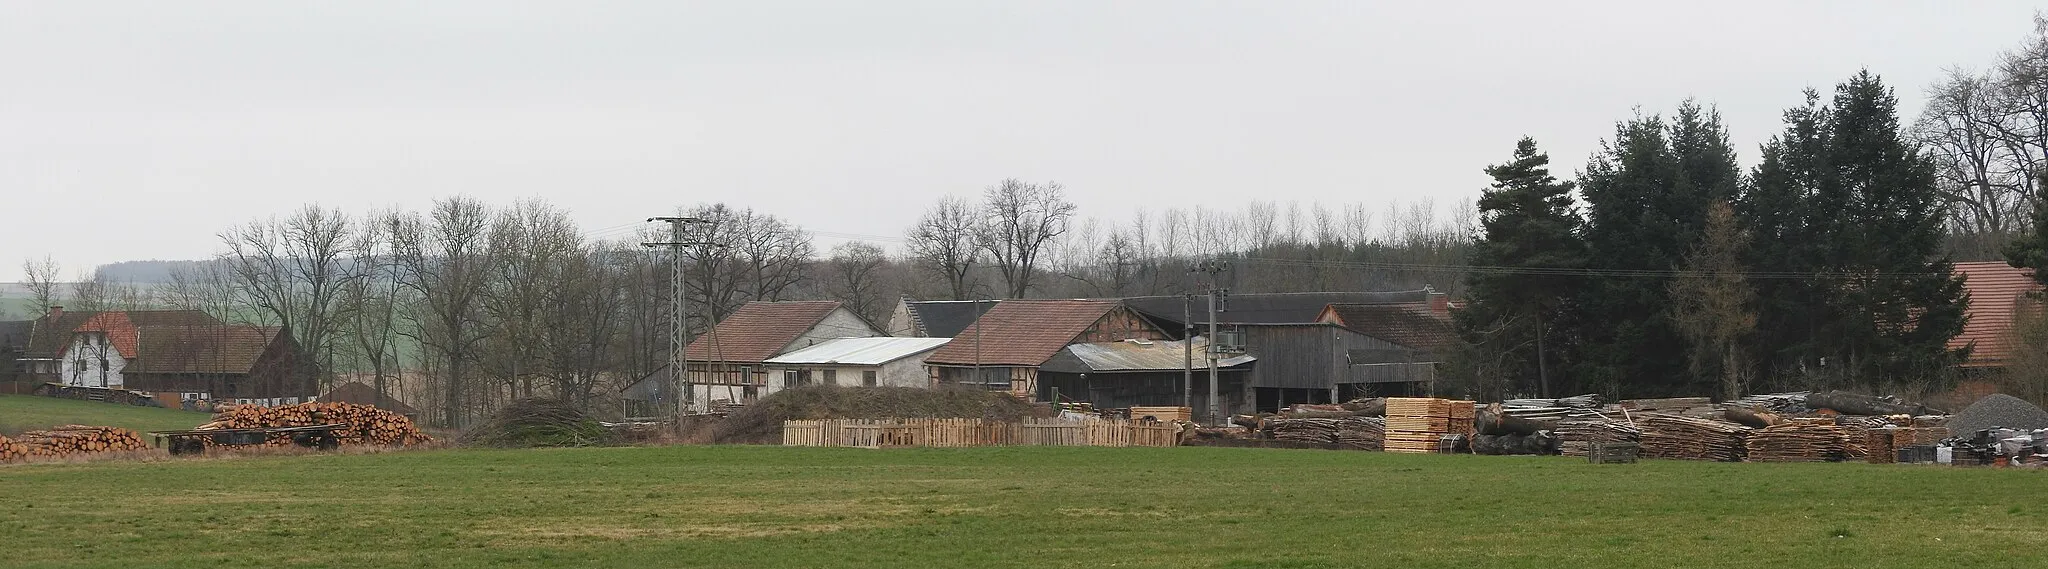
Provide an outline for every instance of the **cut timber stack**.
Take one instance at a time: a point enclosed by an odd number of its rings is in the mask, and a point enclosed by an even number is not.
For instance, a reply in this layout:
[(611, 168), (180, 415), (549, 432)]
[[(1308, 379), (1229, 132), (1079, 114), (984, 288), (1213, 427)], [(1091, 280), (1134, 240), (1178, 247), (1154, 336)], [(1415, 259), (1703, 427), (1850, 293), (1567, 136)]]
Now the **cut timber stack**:
[[(229, 406), (218, 409), (212, 422), (202, 425), (197, 429), (240, 429), (309, 426), (343, 422), (349, 427), (336, 433), (342, 444), (393, 445), (408, 445), (430, 442), (433, 438), (421, 432), (409, 418), (374, 406), (344, 403), (313, 402), (294, 405), (271, 407), (248, 405)], [(291, 444), (290, 434), (275, 434), (265, 443), (275, 447)]]
[(1360, 450), (1379, 451), (1384, 449), (1385, 423), (1384, 418), (1376, 418), (1358, 417), (1346, 421), (1344, 427), (1337, 432), (1337, 441), (1341, 446)]
[(1589, 456), (1592, 446), (1597, 443), (1633, 443), (1641, 441), (1642, 431), (1629, 423), (1621, 421), (1595, 417), (1596, 418), (1569, 418), (1558, 421), (1557, 433), (1561, 442), (1561, 454), (1566, 456), (1581, 457)]
[(1749, 460), (1757, 462), (1812, 462), (1839, 461), (1848, 457), (1851, 430), (1841, 427), (1826, 419), (1814, 420), (1802, 419), (1757, 430), (1747, 436), (1746, 447)]
[(1129, 417), (1134, 420), (1140, 420), (1150, 417), (1162, 422), (1192, 422), (1192, 409), (1188, 407), (1168, 406), (1135, 406), (1130, 408)]
[(1750, 429), (1741, 425), (1725, 421), (1662, 413), (1644, 413), (1634, 416), (1637, 425), (1642, 429), (1641, 444), (1641, 455), (1645, 457), (1698, 460), (1729, 461), (1740, 461), (1746, 450), (1744, 439)]
[(1875, 464), (1887, 464), (1896, 462), (1896, 448), (1894, 444), (1895, 437), (1898, 433), (1898, 429), (1872, 429), (1865, 432), (1865, 457), (1867, 462)]
[(22, 443), (16, 442), (4, 436), (0, 436), (0, 462), (4, 462), (21, 459), (28, 456), (28, 450), (26, 445)]
[(1275, 418), (1266, 420), (1265, 426), (1273, 439), (1322, 444), (1337, 444), (1349, 448), (1364, 450), (1382, 450), (1384, 431), (1383, 420), (1377, 418), (1355, 417), (1341, 418)]
[(1617, 403), (1617, 408), (1631, 412), (1653, 412), (1687, 416), (1699, 418), (1718, 417), (1722, 414), (1713, 404), (1711, 398), (1701, 397), (1685, 397), (1681, 398), (1623, 400)]
[(1384, 439), (1384, 449), (1389, 452), (1416, 453), (1436, 453), (1443, 435), (1460, 434), (1469, 435), (1473, 433), (1474, 402), (1429, 398), (1388, 398), (1387, 403), (1387, 414)]
[(12, 458), (39, 457), (54, 457), (103, 452), (146, 450), (147, 446), (135, 431), (113, 427), (74, 425), (64, 425), (48, 430), (28, 431), (12, 442), (0, 437), (0, 455)]

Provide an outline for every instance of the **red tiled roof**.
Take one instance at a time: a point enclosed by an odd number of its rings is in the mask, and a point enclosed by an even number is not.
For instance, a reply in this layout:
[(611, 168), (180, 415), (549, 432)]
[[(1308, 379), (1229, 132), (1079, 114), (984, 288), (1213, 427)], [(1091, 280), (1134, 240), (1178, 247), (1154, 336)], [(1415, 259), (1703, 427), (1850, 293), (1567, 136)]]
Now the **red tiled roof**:
[(151, 326), (132, 329), (139, 338), (140, 353), (127, 355), (133, 359), (126, 371), (140, 373), (250, 374), (264, 353), (281, 336), (282, 327), (223, 325), (218, 326)]
[(687, 361), (718, 361), (738, 363), (758, 363), (775, 356), (841, 306), (838, 301), (814, 301), (770, 302), (756, 301), (747, 303), (715, 326), (712, 332), (697, 337), (687, 347), (685, 351)]
[(1331, 304), (1327, 306), (1322, 321), (1333, 323), (1362, 334), (1418, 350), (1435, 351), (1455, 347), (1461, 342), (1450, 322), (1436, 314), (1427, 303), (1396, 303), (1392, 304)]
[(1038, 366), (1053, 356), (1120, 304), (1113, 301), (1081, 300), (1004, 300), (996, 304), (952, 340), (925, 358), (928, 363), (964, 365)]
[(1955, 272), (1965, 277), (1964, 287), (1970, 296), (1966, 313), (1968, 318), (1961, 333), (1950, 340), (1947, 345), (1951, 350), (1975, 345), (1964, 367), (2000, 366), (2011, 354), (2009, 334), (2022, 301), (2028, 293), (2042, 290), (2041, 285), (2033, 280), (2030, 270), (2013, 267), (2003, 262), (1955, 263)]
[(33, 329), (24, 356), (36, 358), (58, 358), (73, 344), (75, 334), (79, 332), (102, 332), (123, 356), (132, 357), (138, 351), (135, 329), (140, 326), (223, 326), (221, 321), (201, 311), (181, 310), (139, 310), (135, 311), (67, 311), (54, 318), (46, 316), (33, 321)]

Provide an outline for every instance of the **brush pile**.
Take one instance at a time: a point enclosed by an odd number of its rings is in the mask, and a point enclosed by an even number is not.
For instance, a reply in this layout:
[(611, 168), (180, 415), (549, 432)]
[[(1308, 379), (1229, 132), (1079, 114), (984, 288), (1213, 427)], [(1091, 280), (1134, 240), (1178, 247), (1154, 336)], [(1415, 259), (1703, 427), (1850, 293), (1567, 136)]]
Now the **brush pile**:
[(1640, 442), (1643, 431), (1626, 422), (1595, 417), (1596, 418), (1571, 418), (1560, 420), (1556, 432), (1561, 442), (1561, 455), (1586, 458), (1595, 443), (1607, 443)]
[[(1839, 426), (1826, 419), (1796, 419), (1789, 422), (1760, 429), (1749, 434), (1745, 443), (1749, 460), (1757, 462), (1819, 462), (1840, 461), (1851, 457), (1849, 450), (1852, 436), (1858, 438), (1856, 446), (1860, 452), (1864, 446), (1859, 430)], [(1859, 451), (1855, 457), (1863, 456)]]
[(466, 446), (513, 448), (596, 446), (611, 444), (615, 441), (612, 431), (576, 407), (564, 401), (542, 399), (529, 399), (514, 403), (501, 409), (484, 422), (463, 433), (460, 443)]
[[(309, 426), (339, 423), (349, 426), (335, 433), (342, 444), (394, 446), (431, 442), (432, 438), (420, 431), (410, 419), (402, 415), (370, 405), (324, 402), (310, 402), (293, 405), (270, 407), (251, 405), (224, 406), (217, 409), (213, 421), (197, 427), (198, 430), (221, 429), (246, 429)], [(290, 445), (292, 440), (290, 434), (273, 434), (265, 444), (272, 446)]]
[(1750, 428), (1731, 422), (1665, 413), (1644, 413), (1635, 416), (1637, 425), (1642, 428), (1641, 452), (1644, 457), (1734, 462), (1742, 460), (1746, 450), (1744, 439)]
[(150, 448), (135, 431), (113, 427), (74, 425), (65, 425), (46, 430), (27, 431), (16, 439), (0, 438), (0, 461), (14, 460), (32, 457), (55, 457), (104, 452), (143, 450)]

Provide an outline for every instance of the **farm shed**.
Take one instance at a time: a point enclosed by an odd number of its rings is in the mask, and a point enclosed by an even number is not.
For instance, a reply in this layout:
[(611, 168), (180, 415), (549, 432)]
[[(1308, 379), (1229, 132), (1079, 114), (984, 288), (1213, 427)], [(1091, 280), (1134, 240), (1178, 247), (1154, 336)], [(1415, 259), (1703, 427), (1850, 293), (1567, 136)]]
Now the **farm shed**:
[[(1357, 292), (1250, 293), (1228, 295), (1216, 319), (1219, 325), (1245, 324), (1302, 324), (1316, 322), (1329, 304), (1362, 304), (1427, 303), (1432, 291), (1425, 289), (1409, 291)], [(1206, 298), (1198, 295), (1186, 304), (1182, 296), (1146, 296), (1123, 299), (1126, 304), (1177, 337), (1182, 334), (1184, 323), (1204, 327), (1208, 322)]]
[(933, 384), (956, 384), (1008, 391), (1020, 397), (1039, 397), (1038, 368), (1071, 343), (1112, 342), (1130, 339), (1161, 340), (1168, 336), (1146, 319), (1115, 301), (1092, 300), (1007, 300), (997, 303), (960, 334), (925, 359)]
[(1376, 359), (1412, 349), (1329, 323), (1241, 325), (1246, 353), (1256, 358), (1243, 398), (1259, 411), (1273, 411), (1292, 403), (1332, 403), (1354, 396), (1379, 394), (1389, 391), (1413, 391), (1411, 386), (1392, 387), (1384, 384), (1405, 382), (1391, 381), (1402, 376), (1379, 373), (1373, 365), (1353, 366), (1353, 355), (1368, 357), (1364, 364), (1417, 363)]
[(765, 360), (835, 338), (882, 336), (880, 331), (837, 301), (808, 301), (776, 302), (756, 301), (745, 304), (706, 333), (694, 338), (685, 351), (686, 380), (691, 391), (682, 393), (669, 365), (665, 365), (622, 390), (627, 416), (664, 416), (672, 413), (680, 394), (693, 412), (709, 411), (712, 401), (749, 402), (779, 387), (779, 382), (772, 386)]
[(2002, 262), (1970, 262), (1954, 264), (1955, 272), (1965, 278), (1964, 288), (1968, 294), (1967, 319), (1962, 332), (1948, 341), (1947, 349), (1971, 348), (1971, 353), (1961, 366), (1967, 369), (2003, 368), (2012, 355), (2011, 334), (2014, 325), (2023, 311), (2038, 311), (2042, 309), (2040, 302), (2028, 296), (2042, 291), (2042, 286), (2033, 279), (2030, 269), (2016, 268)]
[[(1191, 406), (1196, 409), (1206, 409), (1208, 372), (1205, 354), (1208, 344), (1205, 338), (1196, 338), (1191, 346), (1181, 341), (1128, 340), (1120, 342), (1080, 343), (1067, 345), (1039, 368), (1039, 398), (1051, 401), (1056, 390), (1061, 399), (1090, 402), (1096, 407), (1109, 409), (1139, 406), (1181, 406), (1183, 399), (1184, 368), (1189, 365), (1188, 350), (1192, 349), (1193, 380)], [(1219, 400), (1226, 409), (1244, 409), (1244, 384), (1256, 358), (1245, 354), (1219, 361)]]
[(923, 366), (922, 357), (949, 342), (949, 338), (866, 337), (832, 339), (765, 360), (767, 370), (780, 378), (772, 378), (770, 383), (782, 388), (811, 384), (857, 386), (930, 387), (929, 377)]
[(977, 318), (995, 305), (999, 301), (991, 300), (940, 301), (915, 301), (905, 298), (898, 303), (887, 326), (888, 335), (900, 337), (949, 338), (956, 336)]

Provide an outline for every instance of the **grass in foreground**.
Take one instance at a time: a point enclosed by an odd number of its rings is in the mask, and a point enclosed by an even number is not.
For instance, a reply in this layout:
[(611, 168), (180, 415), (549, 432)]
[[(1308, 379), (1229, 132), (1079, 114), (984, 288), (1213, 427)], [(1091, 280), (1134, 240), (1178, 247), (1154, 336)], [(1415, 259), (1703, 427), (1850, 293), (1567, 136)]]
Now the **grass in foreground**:
[(376, 454), (0, 467), (0, 564), (12, 567), (862, 567), (1822, 567), (2041, 566), (2048, 561), (2048, 507), (2037, 499), (2048, 472), (1857, 464), (1727, 464), (1657, 461), (1631, 465), (1590, 465), (1563, 458), (1518, 458), (1244, 449), (1015, 448), (874, 450), (759, 447), (670, 447), (496, 451), (451, 450)]
[(138, 431), (191, 429), (210, 420), (210, 414), (174, 409), (135, 406), (27, 395), (0, 395), (0, 433), (11, 433), (65, 424), (78, 424), (121, 427)]

